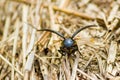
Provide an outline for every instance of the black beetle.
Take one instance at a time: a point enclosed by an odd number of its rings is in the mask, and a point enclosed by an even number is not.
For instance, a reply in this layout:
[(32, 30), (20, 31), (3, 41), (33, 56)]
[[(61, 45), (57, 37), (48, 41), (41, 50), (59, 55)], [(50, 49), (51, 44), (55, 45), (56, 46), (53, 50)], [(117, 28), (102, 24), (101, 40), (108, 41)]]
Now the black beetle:
[(70, 54), (76, 53), (74, 52), (78, 50), (78, 47), (76, 42), (73, 38), (81, 31), (87, 28), (92, 27), (97, 27), (97, 25), (91, 25), (85, 26), (81, 28), (80, 28), (75, 32), (74, 32), (72, 36), (68, 38), (66, 38), (60, 33), (50, 29), (38, 29), (33, 26), (34, 25), (28, 24), (30, 25), (35, 29), (38, 31), (48, 31), (54, 33), (63, 38), (62, 47), (61, 45), (60, 50), (58, 50), (64, 57), (67, 53), (67, 55), (72, 55)]

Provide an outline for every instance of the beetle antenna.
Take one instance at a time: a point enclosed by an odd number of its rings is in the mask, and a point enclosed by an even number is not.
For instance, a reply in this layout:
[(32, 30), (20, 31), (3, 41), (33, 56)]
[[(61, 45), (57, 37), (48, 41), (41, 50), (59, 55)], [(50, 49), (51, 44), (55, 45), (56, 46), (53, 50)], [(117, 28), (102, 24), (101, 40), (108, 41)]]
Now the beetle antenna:
[(50, 29), (37, 29), (37, 31), (48, 31), (54, 33), (58, 35), (64, 39), (66, 38), (60, 33)]
[(73, 34), (71, 38), (73, 39), (79, 32), (87, 28), (92, 27), (97, 27), (97, 25), (87, 25), (89, 26), (85, 26), (81, 28), (80, 28), (75, 32)]
[(38, 31), (48, 31), (56, 34), (64, 39), (66, 38), (60, 33), (56, 31), (49, 29), (38, 29), (31, 24), (27, 23), (29, 25), (33, 28), (37, 30)]

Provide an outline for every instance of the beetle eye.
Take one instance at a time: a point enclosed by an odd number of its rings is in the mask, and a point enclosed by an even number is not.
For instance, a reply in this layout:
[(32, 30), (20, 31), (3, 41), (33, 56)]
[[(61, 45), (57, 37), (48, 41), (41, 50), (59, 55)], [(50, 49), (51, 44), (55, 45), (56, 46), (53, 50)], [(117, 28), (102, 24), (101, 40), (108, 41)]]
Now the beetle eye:
[(66, 39), (63, 41), (64, 46), (67, 47), (71, 47), (73, 45), (74, 41), (70, 38)]

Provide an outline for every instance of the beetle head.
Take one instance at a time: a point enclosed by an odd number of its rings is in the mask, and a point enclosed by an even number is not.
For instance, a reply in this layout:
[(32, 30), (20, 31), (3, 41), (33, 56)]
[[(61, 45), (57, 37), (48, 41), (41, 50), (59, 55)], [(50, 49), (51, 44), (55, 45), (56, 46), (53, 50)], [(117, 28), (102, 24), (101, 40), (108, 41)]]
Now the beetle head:
[(67, 47), (71, 47), (74, 43), (74, 40), (71, 38), (66, 38), (65, 40), (64, 38), (63, 45), (63, 46), (69, 48)]

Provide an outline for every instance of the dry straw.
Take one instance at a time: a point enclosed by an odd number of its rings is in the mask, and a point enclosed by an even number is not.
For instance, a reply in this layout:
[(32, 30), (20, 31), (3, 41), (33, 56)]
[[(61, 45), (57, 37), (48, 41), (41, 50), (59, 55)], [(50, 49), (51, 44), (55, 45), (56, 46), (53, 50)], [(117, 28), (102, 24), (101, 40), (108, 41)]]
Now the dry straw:
[[(34, 0), (0, 0), (0, 80), (120, 80), (120, 41), (120, 12), (119, 8), (120, 2), (119, 0)], [(74, 39), (77, 43), (78, 48), (79, 52), (77, 51), (70, 56), (62, 56), (58, 51), (62, 44), (62, 39), (55, 34), (45, 31), (38, 32), (28, 24), (34, 25), (38, 29), (46, 28), (54, 30), (64, 34), (65, 37), (69, 37), (78, 29), (83, 26), (90, 25), (97, 25), (100, 27), (97, 27), (86, 29), (80, 32)]]

